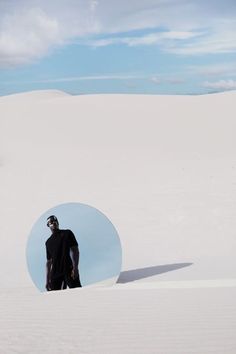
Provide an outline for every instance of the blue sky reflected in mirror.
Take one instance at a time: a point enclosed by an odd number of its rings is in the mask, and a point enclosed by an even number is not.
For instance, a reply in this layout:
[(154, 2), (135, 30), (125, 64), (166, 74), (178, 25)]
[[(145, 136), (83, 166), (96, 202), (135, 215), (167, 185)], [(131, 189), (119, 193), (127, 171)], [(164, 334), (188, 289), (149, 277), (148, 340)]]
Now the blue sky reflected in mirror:
[(51, 234), (50, 230), (46, 224), (47, 217), (51, 215), (56, 215), (59, 221), (59, 225), (60, 229), (70, 229), (74, 233), (79, 245), (80, 255), (79, 267), (81, 282), (83, 286), (92, 284), (112, 278), (117, 279), (120, 273), (121, 267), (122, 255), (121, 246), (118, 234), (114, 226), (105, 215), (98, 210), (90, 206), (79, 203), (66, 203), (54, 207), (46, 211), (34, 224), (29, 236), (27, 246), (26, 253), (28, 269), (32, 280), (40, 291), (45, 291), (46, 256), (45, 243)]

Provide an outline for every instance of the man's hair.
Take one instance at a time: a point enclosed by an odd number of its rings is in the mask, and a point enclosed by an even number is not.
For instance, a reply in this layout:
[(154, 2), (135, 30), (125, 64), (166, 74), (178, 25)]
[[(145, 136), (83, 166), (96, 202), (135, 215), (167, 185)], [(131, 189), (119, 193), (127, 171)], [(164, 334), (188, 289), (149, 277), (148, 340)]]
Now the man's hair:
[(56, 216), (54, 215), (50, 215), (47, 219), (47, 226), (49, 226), (49, 221), (56, 221), (58, 224), (58, 220)]

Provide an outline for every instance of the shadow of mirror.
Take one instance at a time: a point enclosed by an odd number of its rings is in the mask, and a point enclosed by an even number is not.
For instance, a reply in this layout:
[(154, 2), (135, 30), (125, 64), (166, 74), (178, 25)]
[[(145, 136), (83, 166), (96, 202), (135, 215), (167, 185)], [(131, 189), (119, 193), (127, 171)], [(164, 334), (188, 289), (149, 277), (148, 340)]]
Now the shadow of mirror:
[(121, 273), (117, 281), (117, 283), (125, 283), (150, 277), (160, 274), (168, 272), (173, 271), (186, 267), (190, 266), (194, 263), (179, 263), (175, 264), (171, 264), (155, 266), (150, 267), (142, 268), (126, 271), (121, 272)]

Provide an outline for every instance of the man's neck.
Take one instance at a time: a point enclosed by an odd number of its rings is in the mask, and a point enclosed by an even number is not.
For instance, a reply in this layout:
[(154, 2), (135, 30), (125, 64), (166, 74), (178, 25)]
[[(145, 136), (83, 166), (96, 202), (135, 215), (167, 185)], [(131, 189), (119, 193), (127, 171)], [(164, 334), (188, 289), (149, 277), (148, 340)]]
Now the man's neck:
[(58, 228), (54, 230), (52, 230), (52, 233), (53, 235), (60, 231), (60, 229)]

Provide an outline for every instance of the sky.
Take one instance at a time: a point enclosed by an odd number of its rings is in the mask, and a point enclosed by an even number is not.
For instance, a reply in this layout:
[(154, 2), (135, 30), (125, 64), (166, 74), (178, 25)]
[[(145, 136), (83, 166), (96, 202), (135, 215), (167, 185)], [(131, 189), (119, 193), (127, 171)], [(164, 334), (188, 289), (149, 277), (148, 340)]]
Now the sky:
[(122, 254), (119, 236), (114, 226), (106, 216), (94, 207), (80, 203), (64, 203), (56, 206), (44, 212), (35, 222), (28, 237), (26, 251), (26, 255), (28, 270), (32, 280), (36, 286), (41, 291), (45, 291), (45, 280), (46, 254), (45, 243), (51, 234), (50, 230), (46, 225), (46, 219), (51, 215), (56, 215), (58, 219), (60, 229), (70, 229), (74, 234), (78, 242), (80, 254), (79, 265), (79, 269), (82, 286), (93, 284), (104, 280), (114, 278), (114, 283), (119, 276), (121, 269), (121, 264)]
[(52, 89), (61, 90), (71, 94), (125, 93), (138, 94), (199, 94), (230, 90), (236, 90), (236, 0), (230, 0), (118, 0), (0, 0), (0, 96), (33, 90)]

